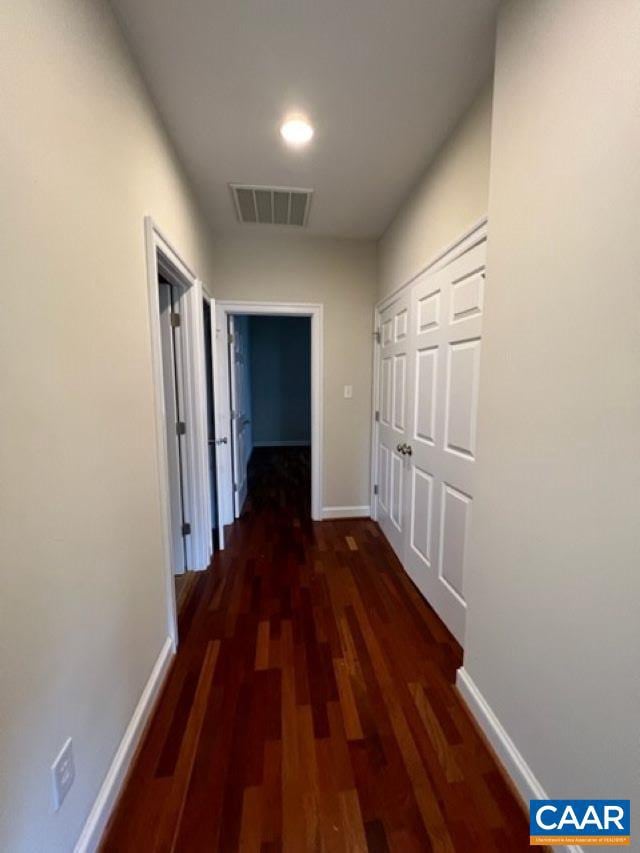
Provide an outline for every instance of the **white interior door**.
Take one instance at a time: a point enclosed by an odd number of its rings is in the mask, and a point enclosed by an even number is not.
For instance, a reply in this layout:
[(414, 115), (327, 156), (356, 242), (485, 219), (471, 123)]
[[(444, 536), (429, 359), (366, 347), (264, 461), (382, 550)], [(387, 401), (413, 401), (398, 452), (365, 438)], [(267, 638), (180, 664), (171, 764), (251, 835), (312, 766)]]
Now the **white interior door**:
[(466, 608), (464, 575), (467, 544), (474, 494), (473, 481), (476, 453), (476, 427), (485, 270), (486, 242), (482, 241), (441, 269), (418, 279), (411, 289), (411, 312), (409, 381), (411, 390), (409, 446), (411, 450), (406, 497), (407, 531), (405, 566), (413, 580), (460, 643), (464, 640)]
[(404, 561), (404, 550), (406, 521), (405, 502), (407, 464), (402, 449), (408, 438), (408, 399), (407, 395), (410, 293), (404, 293), (380, 315), (380, 359), (378, 400), (379, 412), (378, 444), (377, 449), (378, 522), (400, 560)]
[(209, 449), (209, 464), (211, 485), (211, 510), (212, 524), (216, 527), (217, 537), (217, 546), (221, 551), (224, 547), (224, 517), (220, 492), (220, 484), (224, 483), (225, 470), (223, 446), (228, 444), (229, 438), (224, 432), (222, 426), (223, 420), (220, 416), (220, 397), (217, 386), (218, 371), (216, 369), (217, 352), (216, 339), (216, 309), (215, 300), (206, 296), (205, 303), (209, 308), (204, 314), (205, 328), (205, 358), (209, 360), (206, 369), (207, 379), (207, 437)]
[(181, 370), (179, 328), (172, 324), (172, 317), (176, 315), (176, 287), (161, 280), (159, 284), (159, 296), (164, 402), (170, 504), (172, 564), (174, 574), (183, 574), (186, 569), (186, 556), (183, 530), (184, 518), (184, 491), (181, 442), (183, 438), (178, 425), (181, 419), (180, 410), (180, 396), (182, 385), (180, 381)]
[(247, 495), (247, 466), (252, 449), (251, 430), (251, 407), (249, 357), (249, 334), (248, 317), (229, 315), (229, 351), (231, 406), (231, 419), (233, 443), (234, 489), (234, 509), (236, 518), (240, 515)]

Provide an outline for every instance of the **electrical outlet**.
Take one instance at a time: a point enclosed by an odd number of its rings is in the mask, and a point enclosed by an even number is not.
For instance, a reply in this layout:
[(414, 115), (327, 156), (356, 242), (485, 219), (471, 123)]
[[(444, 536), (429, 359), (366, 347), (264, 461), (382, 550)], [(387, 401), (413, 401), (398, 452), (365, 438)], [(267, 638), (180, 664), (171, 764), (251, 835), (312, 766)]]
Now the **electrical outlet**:
[(344, 388), (344, 398), (347, 399), (351, 399), (353, 396), (353, 386), (351, 385), (345, 385)]
[(57, 757), (51, 766), (51, 770), (53, 783), (53, 802), (54, 810), (57, 811), (61, 806), (75, 778), (75, 768), (73, 752), (72, 739), (68, 738)]

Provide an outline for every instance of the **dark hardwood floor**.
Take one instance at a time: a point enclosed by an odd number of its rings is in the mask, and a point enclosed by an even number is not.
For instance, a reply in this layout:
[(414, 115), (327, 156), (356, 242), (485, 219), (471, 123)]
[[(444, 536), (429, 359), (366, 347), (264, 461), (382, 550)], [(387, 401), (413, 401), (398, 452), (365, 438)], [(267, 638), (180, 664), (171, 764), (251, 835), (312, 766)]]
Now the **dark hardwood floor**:
[(228, 547), (194, 583), (180, 617), (180, 648), (159, 704), (104, 840), (102, 851), (262, 851), (471, 851), (524, 851), (530, 849), (526, 818), (452, 688), (462, 650), (405, 575), (376, 525), (369, 520), (309, 521), (309, 453), (300, 449), (255, 450), (251, 466), (250, 497), (246, 513), (230, 532)]

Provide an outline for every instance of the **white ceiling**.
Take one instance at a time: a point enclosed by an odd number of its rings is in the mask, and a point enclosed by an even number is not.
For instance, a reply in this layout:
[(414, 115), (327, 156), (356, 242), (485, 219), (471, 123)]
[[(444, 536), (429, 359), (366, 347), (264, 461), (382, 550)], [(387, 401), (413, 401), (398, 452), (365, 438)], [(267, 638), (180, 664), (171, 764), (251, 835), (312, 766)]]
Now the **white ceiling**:
[[(380, 236), (421, 172), (492, 70), (494, 27), (498, 0), (112, 0), (158, 109), (216, 232), (276, 229), (280, 227), (238, 224), (228, 182), (315, 188), (307, 232), (316, 234), (368, 238)], [(287, 149), (279, 137), (280, 120), (291, 111), (307, 113), (317, 130), (310, 146), (301, 152)]]

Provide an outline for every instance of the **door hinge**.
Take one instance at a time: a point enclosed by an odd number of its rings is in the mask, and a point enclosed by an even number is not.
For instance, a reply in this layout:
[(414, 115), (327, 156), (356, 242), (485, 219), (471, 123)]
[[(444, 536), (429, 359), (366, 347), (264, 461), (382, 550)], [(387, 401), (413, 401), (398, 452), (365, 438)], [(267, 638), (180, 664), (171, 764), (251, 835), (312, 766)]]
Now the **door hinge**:
[(235, 338), (234, 334), (229, 334), (228, 337), (228, 341), (229, 343), (233, 343), (235, 339)]
[(180, 327), (181, 323), (181, 315), (178, 313), (172, 312), (170, 316), (170, 323), (173, 328)]
[(186, 423), (182, 421), (178, 421), (177, 423), (176, 421), (176, 431), (177, 435), (185, 435), (186, 433)]
[(381, 336), (380, 331), (379, 329), (376, 329), (373, 334), (374, 337), (377, 344), (380, 344), (381, 340)]
[(379, 491), (379, 488), (377, 484), (375, 486), (374, 484), (373, 491), (374, 495), (378, 495)]
[(233, 484), (233, 489), (234, 493), (238, 491), (238, 487), (236, 483)]
[(380, 412), (378, 409), (375, 413), (375, 421), (378, 422), (380, 421)]
[(190, 523), (186, 522), (182, 524), (182, 526), (181, 531), (183, 536), (190, 535), (191, 533), (191, 527)]

